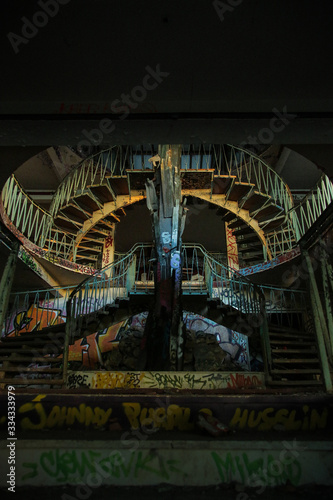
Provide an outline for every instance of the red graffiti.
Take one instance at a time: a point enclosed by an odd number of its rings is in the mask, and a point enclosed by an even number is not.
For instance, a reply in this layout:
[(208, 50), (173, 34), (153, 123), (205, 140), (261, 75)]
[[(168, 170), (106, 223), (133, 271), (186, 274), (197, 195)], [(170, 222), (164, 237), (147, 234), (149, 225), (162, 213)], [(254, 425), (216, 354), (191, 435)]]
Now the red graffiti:
[(108, 247), (112, 247), (113, 241), (113, 237), (110, 235), (106, 237), (105, 242), (105, 249), (110, 248)]
[(102, 260), (105, 265), (107, 265), (109, 263), (110, 259), (109, 250), (105, 250), (107, 251), (103, 254)]
[(228, 382), (228, 388), (232, 388), (257, 387), (262, 385), (262, 381), (258, 379), (259, 378), (255, 375), (246, 375), (239, 373), (234, 374), (236, 375), (230, 374), (230, 382)]

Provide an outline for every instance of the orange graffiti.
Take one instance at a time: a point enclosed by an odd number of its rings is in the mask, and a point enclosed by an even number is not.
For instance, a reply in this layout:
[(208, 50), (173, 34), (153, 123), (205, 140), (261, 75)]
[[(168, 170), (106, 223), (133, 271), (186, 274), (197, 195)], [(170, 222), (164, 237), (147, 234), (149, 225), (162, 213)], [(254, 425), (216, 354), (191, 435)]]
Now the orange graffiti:
[(122, 321), (111, 326), (103, 331), (94, 333), (84, 338), (77, 340), (74, 344), (69, 347), (69, 361), (77, 361), (82, 362), (82, 366), (89, 369), (97, 369), (102, 363), (102, 353), (107, 352), (118, 347), (118, 342), (115, 341), (119, 331), (127, 321)]
[(64, 323), (64, 321), (61, 317), (61, 310), (55, 310), (34, 305), (31, 305), (28, 310), (19, 312), (15, 317), (13, 323), (14, 329), (10, 332), (9, 332), (8, 336), (16, 336), (30, 332), (43, 329), (45, 327), (57, 324)]

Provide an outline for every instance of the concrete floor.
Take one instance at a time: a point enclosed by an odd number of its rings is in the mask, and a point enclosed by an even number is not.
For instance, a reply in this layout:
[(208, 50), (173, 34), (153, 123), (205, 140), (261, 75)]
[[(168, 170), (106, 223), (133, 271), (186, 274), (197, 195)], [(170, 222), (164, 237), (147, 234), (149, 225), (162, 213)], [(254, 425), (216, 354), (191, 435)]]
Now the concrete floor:
[(117, 487), (103, 486), (92, 491), (90, 495), (81, 496), (77, 496), (75, 487), (66, 486), (62, 487), (24, 488), (16, 490), (14, 495), (6, 490), (0, 489), (1, 499), (14, 498), (17, 500), (27, 500), (40, 498), (41, 496), (50, 500), (100, 500), (171, 500), (246, 500), (265, 499), (274, 500), (332, 500), (332, 488), (322, 486), (312, 485), (295, 488), (290, 485), (281, 486), (275, 489), (267, 488), (262, 492), (259, 492), (257, 488), (245, 488), (241, 485), (236, 484), (213, 487), (197, 488), (189, 487), (180, 488), (167, 485), (157, 486), (131, 487)]

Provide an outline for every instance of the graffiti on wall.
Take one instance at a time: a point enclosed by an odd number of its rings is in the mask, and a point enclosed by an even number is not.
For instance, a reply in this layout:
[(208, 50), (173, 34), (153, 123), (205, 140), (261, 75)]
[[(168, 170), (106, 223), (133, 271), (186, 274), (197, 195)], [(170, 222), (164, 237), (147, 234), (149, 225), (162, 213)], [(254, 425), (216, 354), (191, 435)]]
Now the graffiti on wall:
[(241, 453), (233, 452), (222, 453), (212, 452), (212, 459), (218, 471), (221, 482), (238, 481), (251, 487), (265, 486), (274, 487), (288, 482), (294, 485), (298, 485), (302, 474), (302, 467), (299, 460), (295, 459), (280, 460), (276, 452), (264, 453), (258, 453), (253, 457), (254, 453), (245, 452)]
[(103, 365), (102, 354), (111, 350), (117, 347), (119, 334), (124, 328), (126, 321), (117, 323), (103, 330), (96, 332), (77, 340), (74, 344), (69, 347), (69, 362), (80, 362), (82, 369), (87, 369), (91, 370), (96, 369)]
[(225, 224), (226, 235), (227, 251), (228, 267), (234, 270), (239, 270), (239, 264), (238, 251), (237, 240), (234, 231), (229, 226), (227, 222)]
[(297, 412), (295, 409), (291, 410), (284, 408), (276, 410), (272, 406), (259, 411), (249, 409), (237, 408), (230, 422), (230, 427), (237, 429), (256, 429), (262, 431), (270, 430), (276, 428), (290, 431), (301, 430), (305, 430), (326, 429), (328, 414), (328, 409), (326, 408), (319, 412), (316, 408), (310, 408), (309, 405), (303, 405), (301, 411)]
[(177, 474), (182, 473), (181, 464), (181, 460), (171, 459), (164, 460), (155, 453), (149, 451), (130, 451), (128, 457), (125, 458), (124, 454), (120, 451), (115, 451), (111, 454), (94, 450), (83, 451), (79, 450), (49, 450), (41, 453), (38, 462), (32, 461), (24, 462), (22, 480), (26, 482), (41, 475), (51, 478), (56, 480), (56, 484), (68, 483), (69, 482), (75, 484), (84, 482), (89, 472), (92, 476), (99, 471), (104, 470), (104, 476), (114, 480), (134, 478), (151, 475), (161, 480), (168, 481)]
[(117, 388), (130, 389), (138, 388), (157, 389), (181, 389), (204, 390), (223, 389), (260, 388), (264, 387), (264, 373), (245, 373), (203, 372), (160, 372), (156, 371), (152, 372), (138, 371), (131, 372), (121, 371), (97, 371), (95, 372), (68, 372), (68, 378), (67, 387), (71, 389), (86, 387), (97, 389), (113, 389)]
[(162, 450), (115, 450), (108, 452), (102, 449), (81, 450), (73, 449), (66, 450), (60, 449), (49, 449), (45, 451), (40, 451), (35, 459), (27, 458), (23, 463), (21, 479), (23, 484), (28, 484), (36, 478), (44, 477), (48, 484), (67, 484), (85, 484), (86, 478), (90, 477), (94, 484), (94, 478), (103, 477), (105, 482), (116, 483), (123, 481), (135, 480), (140, 481), (144, 480), (170, 482), (174, 484), (186, 477), (190, 473), (193, 462), (205, 463), (205, 477), (209, 476), (222, 483), (237, 482), (254, 487), (274, 487), (288, 482), (296, 486), (300, 484), (302, 476), (304, 472), (301, 457), (280, 459), (281, 452), (235, 451), (191, 451), (191, 461), (182, 459), (178, 455), (177, 459), (170, 451)]
[[(281, 398), (272, 396), (262, 403), (255, 402), (249, 403), (244, 407), (239, 407), (237, 402), (224, 396), (223, 402), (215, 396), (200, 396), (194, 397), (173, 395), (163, 396), (132, 395), (122, 396), (113, 394), (112, 398), (99, 395), (94, 396), (82, 394), (64, 394), (60, 396), (40, 394), (36, 396), (26, 395), (17, 396), (16, 422), (18, 430), (76, 429), (105, 430), (124, 430), (147, 428), (184, 431), (195, 431), (198, 412), (204, 412), (219, 419), (230, 428), (236, 431), (307, 431), (328, 430), (333, 427), (333, 420), (331, 407), (327, 401), (320, 401), (307, 397), (307, 402), (282, 401)], [(0, 427), (7, 428), (7, 414), (5, 410), (5, 393), (0, 398)]]
[(45, 328), (45, 327), (63, 323), (66, 321), (65, 312), (62, 308), (55, 308), (62, 305), (58, 304), (55, 306), (54, 301), (46, 302), (42, 300), (37, 304), (33, 304), (26, 308), (19, 308), (13, 312), (6, 322), (6, 328), (7, 334), (3, 333), (4, 336), (17, 336)]
[(221, 347), (229, 356), (229, 358), (242, 368), (247, 370), (250, 369), (250, 359), (248, 342), (248, 338), (240, 333), (233, 331), (202, 316), (188, 312), (184, 312), (183, 320), (187, 329), (196, 332), (201, 331), (207, 334), (212, 334), (216, 336)]
[(265, 271), (272, 268), (284, 263), (300, 255), (300, 248), (298, 247), (288, 252), (273, 259), (250, 267), (239, 269), (239, 273), (246, 276), (256, 273)]

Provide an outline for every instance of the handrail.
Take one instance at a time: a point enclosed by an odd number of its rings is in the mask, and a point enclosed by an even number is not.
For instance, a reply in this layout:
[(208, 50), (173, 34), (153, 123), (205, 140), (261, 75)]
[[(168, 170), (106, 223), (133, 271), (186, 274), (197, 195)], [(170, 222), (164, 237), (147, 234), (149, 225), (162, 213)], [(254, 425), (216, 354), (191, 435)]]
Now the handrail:
[[(141, 282), (142, 272), (147, 274), (152, 271), (153, 262), (152, 258), (152, 244), (136, 243), (121, 260), (112, 263), (84, 280), (78, 285), (62, 287), (66, 293), (65, 297), (60, 297), (57, 287), (50, 289), (35, 290), (12, 294), (12, 305), (6, 321), (4, 330), (5, 334), (13, 330), (13, 321), (18, 313), (34, 309), (34, 317), (32, 322), (27, 317), (29, 329), (42, 327), (51, 320), (55, 320), (60, 313), (63, 322), (68, 322), (64, 310), (67, 301), (67, 308), (70, 312), (70, 324), (65, 327), (70, 329), (70, 335), (72, 340), (75, 333), (81, 329), (84, 315), (98, 314), (107, 306), (113, 304), (116, 299), (126, 299), (129, 293), (148, 293), (154, 291), (153, 283)], [(221, 306), (230, 306), (246, 314), (258, 314), (263, 312), (262, 305), (264, 301), (267, 314), (305, 311), (306, 291), (263, 285), (255, 285), (247, 278), (214, 259), (201, 244), (185, 244), (182, 250), (183, 278), (183, 293), (190, 293), (194, 294), (203, 293), (219, 301)], [(131, 277), (129, 272), (131, 265), (134, 272)], [(22, 322), (22, 329), (27, 328)], [(147, 263), (148, 267), (144, 268)]]
[[(300, 239), (333, 200), (333, 184), (327, 176), (323, 175), (312, 192), (296, 206), (294, 203), (289, 188), (282, 178), (259, 156), (239, 146), (216, 144), (215, 145), (183, 146), (183, 167), (198, 170), (215, 170), (216, 175), (228, 175), (238, 182), (244, 182), (253, 185), (253, 189), (264, 195), (269, 195), (276, 205), (281, 208), (281, 226), (277, 229), (265, 233), (266, 241), (273, 258), (295, 248)], [(134, 159), (138, 152), (131, 146), (113, 146), (81, 161), (63, 180), (54, 195), (49, 212), (39, 206), (24, 190), (13, 174), (7, 181), (1, 193), (4, 209), (13, 226), (17, 229), (30, 241), (52, 256), (76, 260), (76, 237), (66, 233), (55, 225), (54, 221), (60, 207), (73, 196), (79, 195), (90, 185), (108, 184), (108, 180), (113, 176), (126, 176), (128, 170), (135, 170)], [(250, 215), (255, 219), (256, 215), (254, 210)], [(189, 157), (197, 159), (192, 161)]]
[(32, 199), (24, 190), (13, 173), (7, 180), (1, 194), (2, 203), (6, 214), (14, 226), (30, 241), (39, 247), (44, 248), (50, 254), (67, 258), (75, 251), (75, 239), (71, 235), (65, 234), (63, 230), (58, 229), (51, 214), (36, 203)]

